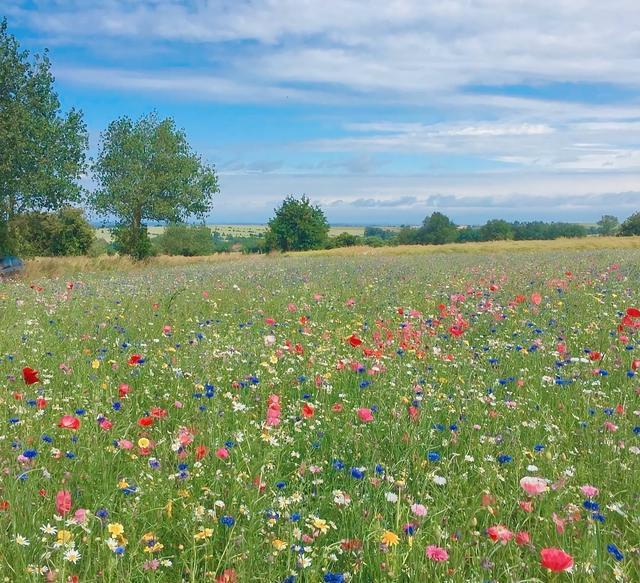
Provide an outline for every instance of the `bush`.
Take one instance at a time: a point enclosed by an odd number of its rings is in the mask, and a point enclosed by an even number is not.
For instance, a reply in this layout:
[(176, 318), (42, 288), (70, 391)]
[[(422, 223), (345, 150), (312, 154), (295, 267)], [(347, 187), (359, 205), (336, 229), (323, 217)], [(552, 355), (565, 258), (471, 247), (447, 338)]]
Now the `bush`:
[(327, 245), (328, 248), (332, 248), (347, 247), (354, 246), (360, 244), (361, 238), (356, 235), (351, 234), (344, 232), (329, 239)]
[(640, 235), (640, 212), (634, 214), (629, 217), (622, 223), (619, 234), (622, 236), (631, 236)]
[(153, 246), (161, 253), (169, 255), (193, 256), (210, 255), (217, 251), (210, 229), (204, 225), (169, 224), (166, 228), (164, 232), (153, 239)]
[(9, 243), (12, 252), (23, 257), (45, 256), (86, 255), (89, 251), (95, 239), (94, 230), (87, 221), (82, 210), (69, 207), (64, 207), (56, 213), (34, 212), (17, 215), (10, 220), (8, 225)]
[(268, 248), (286, 251), (292, 251), (318, 249), (325, 247), (329, 230), (329, 226), (323, 211), (318, 207), (311, 204), (309, 198), (303, 195), (300, 200), (290, 196), (283, 201), (280, 207), (275, 210), (275, 216), (268, 222), (269, 228), (266, 237)]

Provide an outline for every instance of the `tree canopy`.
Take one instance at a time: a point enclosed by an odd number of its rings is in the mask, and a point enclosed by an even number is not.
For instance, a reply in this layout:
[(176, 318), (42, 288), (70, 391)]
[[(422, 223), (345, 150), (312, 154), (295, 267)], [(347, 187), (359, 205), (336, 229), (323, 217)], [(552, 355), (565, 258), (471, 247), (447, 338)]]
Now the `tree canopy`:
[(98, 187), (91, 197), (92, 206), (101, 213), (115, 217), (118, 222), (113, 234), (121, 250), (139, 260), (152, 252), (144, 224), (148, 221), (179, 223), (191, 216), (202, 217), (211, 209), (214, 194), (219, 191), (216, 173), (213, 167), (205, 164), (191, 148), (183, 131), (176, 128), (172, 118), (160, 120), (154, 112), (134, 121), (127, 117), (122, 117), (112, 122), (102, 135), (100, 149), (92, 168)]
[(640, 211), (632, 215), (625, 220), (622, 224), (620, 228), (619, 234), (622, 236), (635, 236), (640, 235)]
[(436, 244), (436, 245), (455, 242), (457, 235), (457, 227), (447, 216), (439, 212), (435, 212), (425, 218), (422, 225), (418, 230), (416, 234), (416, 242), (426, 244)]
[(54, 82), (47, 53), (30, 58), (28, 51), (21, 50), (18, 41), (8, 31), (7, 21), (0, 20), (0, 249), (7, 246), (7, 241), (2, 239), (2, 233), (8, 233), (6, 223), (16, 215), (28, 211), (53, 210), (81, 199), (82, 189), (77, 182), (84, 169), (87, 144), (87, 131), (80, 111), (73, 109), (63, 115), (58, 97), (54, 89)]
[(299, 200), (290, 195), (285, 199), (279, 208), (275, 209), (275, 216), (269, 221), (266, 238), (267, 244), (270, 248), (286, 251), (291, 251), (315, 249), (324, 247), (327, 241), (329, 225), (323, 211), (317, 206), (312, 205), (307, 196), (303, 195)]

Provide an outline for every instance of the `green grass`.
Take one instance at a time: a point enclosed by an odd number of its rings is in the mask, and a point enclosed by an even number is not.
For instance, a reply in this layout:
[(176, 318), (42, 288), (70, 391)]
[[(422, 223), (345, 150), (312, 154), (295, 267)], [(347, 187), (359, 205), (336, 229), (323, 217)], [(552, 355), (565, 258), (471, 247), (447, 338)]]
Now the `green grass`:
[[(80, 581), (214, 581), (226, 572), (229, 580), (280, 582), (295, 574), (298, 582), (340, 581), (340, 573), (352, 581), (589, 581), (640, 580), (638, 390), (632, 361), (638, 358), (639, 318), (622, 319), (628, 307), (640, 307), (640, 249), (568, 249), (547, 243), (535, 247), (475, 246), (472, 252), (427, 248), (343, 251), (213, 261), (160, 259), (137, 267), (120, 259), (104, 259), (113, 271), (42, 278), (35, 267), (24, 281), (0, 283), (0, 376), (2, 383), (0, 526), (0, 573), (10, 581), (44, 581), (33, 569), (57, 571), (57, 582), (76, 574)], [(561, 547), (576, 561), (572, 572), (550, 575), (539, 563), (543, 547)], [(518, 503), (529, 500), (518, 484), (525, 475), (549, 479), (549, 490), (532, 500), (532, 512), (524, 512)], [(485, 531), (495, 525), (530, 534), (531, 544), (494, 543)], [(281, 399), (280, 425), (266, 425), (269, 395)], [(586, 509), (581, 485), (597, 486), (599, 511)], [(58, 491), (71, 493), (71, 511), (63, 518), (55, 512)], [(434, 563), (424, 553), (429, 544), (448, 550), (448, 561)], [(82, 423), (77, 431), (58, 427), (62, 415), (74, 415)], [(27, 386), (22, 377), (24, 366), (39, 370), (39, 382)], [(380, 545), (387, 530), (399, 537), (397, 546)], [(47, 524), (69, 533), (61, 538), (41, 532)], [(373, 409), (373, 422), (359, 421), (359, 408)], [(75, 565), (64, 557), (72, 547), (82, 555)], [(625, 556), (619, 562), (606, 548), (613, 543)], [(122, 525), (123, 534), (111, 536), (107, 525)], [(416, 516), (414, 504), (427, 506), (426, 516)], [(145, 358), (143, 364), (127, 364), (135, 353)], [(86, 508), (86, 521), (68, 520)], [(152, 426), (142, 426), (139, 420), (154, 414)], [(130, 387), (128, 396), (118, 395), (122, 383)], [(589, 360), (587, 350), (601, 352), (600, 358)], [(29, 540), (28, 547), (15, 542), (20, 535)], [(152, 553), (146, 537), (159, 543)]]

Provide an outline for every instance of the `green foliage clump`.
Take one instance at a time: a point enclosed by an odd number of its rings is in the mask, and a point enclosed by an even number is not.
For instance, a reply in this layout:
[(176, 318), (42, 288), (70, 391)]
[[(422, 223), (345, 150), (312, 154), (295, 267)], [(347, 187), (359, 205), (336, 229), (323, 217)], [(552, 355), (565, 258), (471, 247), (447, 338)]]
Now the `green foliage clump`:
[(640, 235), (640, 212), (637, 212), (629, 217), (622, 223), (619, 234), (622, 236), (635, 236)]
[(170, 255), (193, 256), (199, 256), (210, 255), (217, 251), (210, 229), (204, 225), (171, 224), (167, 226), (163, 233), (153, 239), (153, 244), (160, 253)]
[(269, 228), (266, 235), (267, 248), (285, 251), (298, 251), (316, 249), (320, 249), (326, 246), (329, 229), (329, 225), (323, 211), (318, 206), (312, 205), (308, 197), (304, 195), (299, 199), (292, 196), (287, 197), (275, 211), (275, 215), (268, 223)]
[(70, 207), (64, 207), (56, 213), (32, 212), (17, 215), (10, 220), (8, 224), (9, 245), (11, 252), (23, 257), (46, 256), (75, 256), (88, 254), (95, 239), (94, 230), (86, 219), (83, 210)]
[(416, 234), (416, 240), (418, 243), (439, 245), (454, 242), (457, 237), (457, 227), (447, 216), (439, 212), (435, 212), (425, 218), (422, 225)]

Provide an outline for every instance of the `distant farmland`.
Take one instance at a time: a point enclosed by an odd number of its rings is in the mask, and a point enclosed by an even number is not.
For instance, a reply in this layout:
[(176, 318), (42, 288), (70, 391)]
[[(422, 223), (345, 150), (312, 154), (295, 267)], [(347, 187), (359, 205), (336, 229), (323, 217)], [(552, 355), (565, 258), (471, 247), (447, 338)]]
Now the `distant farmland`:
[[(208, 227), (214, 232), (218, 232), (222, 238), (234, 237), (243, 238), (260, 235), (266, 232), (267, 228), (267, 224), (255, 224), (251, 225), (239, 224), (234, 225), (230, 224), (209, 224)], [(331, 226), (329, 236), (336, 236), (342, 233), (347, 233), (360, 236), (364, 234), (365, 226)], [(97, 228), (96, 231), (98, 237), (111, 242), (111, 235), (108, 228)], [(153, 237), (161, 234), (164, 230), (164, 226), (148, 227), (149, 236)], [(398, 229), (398, 226), (382, 227), (383, 228), (393, 230)]]

